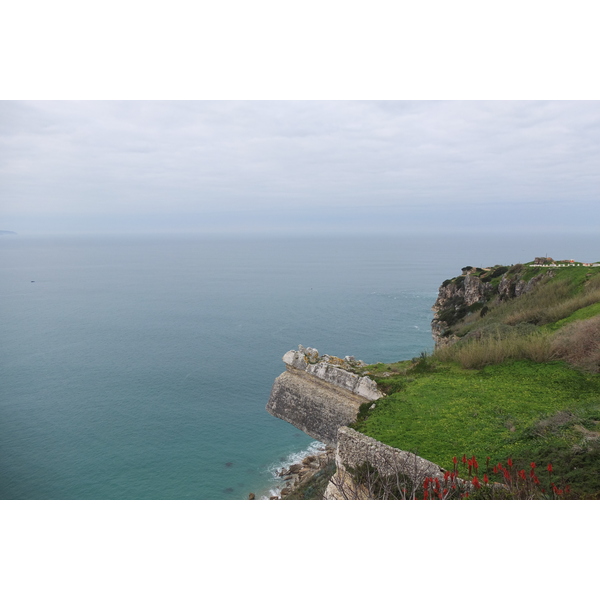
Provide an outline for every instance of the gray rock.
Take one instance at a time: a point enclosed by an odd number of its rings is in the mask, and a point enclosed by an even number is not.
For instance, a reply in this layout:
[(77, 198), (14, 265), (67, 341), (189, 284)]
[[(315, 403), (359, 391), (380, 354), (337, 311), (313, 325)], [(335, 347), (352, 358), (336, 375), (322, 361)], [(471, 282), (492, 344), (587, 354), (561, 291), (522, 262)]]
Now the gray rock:
[(364, 398), (299, 370), (292, 369), (283, 373), (275, 380), (266, 409), (272, 415), (288, 422), (319, 441), (329, 444), (335, 444), (338, 426), (349, 424), (355, 420), (361, 404), (365, 402)]
[(376, 400), (384, 396), (377, 388), (376, 383), (367, 376), (361, 377), (342, 368), (343, 363), (342, 359), (337, 359), (339, 366), (335, 365), (330, 362), (334, 357), (328, 357), (328, 361), (321, 361), (314, 363), (309, 362), (309, 355), (298, 351), (289, 351), (284, 355), (283, 360), (288, 366), (298, 370), (303, 371), (322, 380), (361, 396), (368, 400)]
[(327, 355), (319, 356), (315, 349), (300, 346), (298, 351), (291, 350), (284, 355), (283, 360), (286, 365), (286, 371), (275, 380), (266, 409), (269, 413), (294, 425), (312, 437), (327, 444), (335, 444), (338, 427), (352, 423), (356, 418), (361, 404), (381, 398), (384, 394), (378, 390), (376, 383), (367, 376), (359, 376), (347, 370), (350, 364), (346, 360)]

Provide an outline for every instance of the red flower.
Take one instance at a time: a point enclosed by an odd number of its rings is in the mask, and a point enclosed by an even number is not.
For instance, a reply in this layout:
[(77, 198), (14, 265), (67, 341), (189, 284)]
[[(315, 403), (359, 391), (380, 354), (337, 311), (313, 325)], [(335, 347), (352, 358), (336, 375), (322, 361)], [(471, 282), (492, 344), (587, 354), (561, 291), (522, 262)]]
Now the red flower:
[(487, 475), (488, 474), (484, 474), (484, 478), (483, 479), (485, 484), (487, 485), (489, 483), (489, 479)]
[(522, 470), (518, 472), (519, 477), (524, 480), (526, 480), (526, 474), (524, 470)]
[(511, 467), (513, 466), (513, 462), (511, 458), (509, 458), (507, 462), (508, 466)]
[(536, 467), (536, 463), (534, 462), (532, 462), (530, 463), (531, 469), (535, 469)]
[(481, 486), (477, 477), (475, 476), (472, 480), (472, 482), (473, 486), (477, 489), (479, 489)]
[(455, 455), (453, 458), (453, 462), (456, 466), (457, 462), (457, 458)]
[(553, 468), (551, 463), (549, 463), (547, 467), (547, 470), (549, 473), (553, 472)]

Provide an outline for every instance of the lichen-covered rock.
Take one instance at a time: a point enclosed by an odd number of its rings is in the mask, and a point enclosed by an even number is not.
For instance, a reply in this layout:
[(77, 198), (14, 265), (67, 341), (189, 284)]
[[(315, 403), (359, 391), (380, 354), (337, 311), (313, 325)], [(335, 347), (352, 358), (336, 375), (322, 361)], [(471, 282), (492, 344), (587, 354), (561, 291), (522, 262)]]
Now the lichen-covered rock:
[(318, 355), (317, 350), (300, 347), (298, 351), (288, 351), (283, 358), (287, 370), (275, 380), (266, 409), (270, 414), (290, 423), (314, 438), (327, 444), (335, 444), (338, 428), (355, 421), (361, 404), (381, 398), (383, 394), (378, 390), (374, 381), (365, 376), (361, 377), (342, 367), (352, 368), (346, 360), (325, 355), (311, 362)]
[(317, 351), (310, 348), (304, 349), (301, 345), (297, 351), (290, 350), (283, 356), (283, 361), (292, 368), (303, 371), (327, 382), (361, 396), (370, 401), (379, 399), (383, 394), (378, 390), (375, 382), (366, 376), (361, 377), (347, 370), (353, 366), (344, 359), (325, 355), (319, 359)]

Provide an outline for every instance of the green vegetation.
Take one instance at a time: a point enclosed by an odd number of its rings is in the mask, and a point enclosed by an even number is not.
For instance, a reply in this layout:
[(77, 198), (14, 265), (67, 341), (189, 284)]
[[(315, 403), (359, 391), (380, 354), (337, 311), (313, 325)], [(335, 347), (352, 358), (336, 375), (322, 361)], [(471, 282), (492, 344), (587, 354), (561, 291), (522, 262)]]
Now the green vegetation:
[[(366, 405), (353, 426), (359, 431), (391, 446), (411, 451), (449, 470), (453, 469), (453, 458), (464, 454), (490, 460), (493, 465), (510, 457), (518, 469), (528, 468), (532, 461), (541, 466), (552, 462), (555, 477), (579, 498), (600, 498), (600, 270), (577, 266), (554, 269), (516, 265), (510, 268), (497, 266), (489, 270), (475, 270), (469, 275), (479, 277), (485, 285), (485, 301), (468, 306), (453, 297), (442, 307), (452, 318), (447, 323), (455, 343), (437, 349), (432, 356), (424, 354), (410, 361), (364, 366), (362, 373), (369, 373), (386, 395), (372, 406)], [(510, 291), (500, 300), (497, 288), (508, 290), (534, 279), (531, 290), (516, 296)], [(449, 281), (459, 286), (464, 284), (464, 275)]]
[(331, 477), (335, 471), (335, 462), (331, 461), (322, 468), (311, 477), (304, 482), (300, 484), (289, 494), (281, 498), (284, 500), (321, 500)]
[[(595, 371), (600, 370), (600, 347), (596, 352), (587, 344), (592, 356), (578, 357), (565, 345), (564, 340), (569, 336), (573, 345), (582, 345), (586, 336), (585, 328), (592, 323), (591, 318), (600, 315), (600, 269), (591, 269), (587, 267), (569, 267), (552, 270), (540, 267), (534, 268), (517, 265), (519, 269), (511, 273), (514, 267), (505, 271), (504, 289), (514, 287), (518, 281), (525, 282), (524, 275), (543, 276), (531, 290), (518, 296), (499, 301), (498, 296), (492, 297), (484, 304), (477, 302), (469, 306), (464, 305), (454, 312), (454, 318), (446, 322), (448, 328), (444, 335), (460, 337), (458, 343), (436, 350), (436, 357), (443, 362), (457, 362), (465, 368), (479, 368), (491, 364), (497, 364), (507, 360), (530, 360), (542, 362), (558, 359), (566, 360), (575, 367)], [(447, 304), (454, 310), (457, 301), (452, 297)], [(586, 322), (586, 327), (575, 328), (576, 322)], [(437, 317), (444, 321), (445, 306)], [(563, 336), (556, 333), (560, 330), (564, 330)], [(490, 272), (494, 273), (502, 269), (496, 268)]]
[(546, 329), (550, 331), (555, 331), (568, 324), (580, 320), (585, 320), (600, 314), (600, 302), (598, 302), (577, 310), (567, 317), (546, 326)]

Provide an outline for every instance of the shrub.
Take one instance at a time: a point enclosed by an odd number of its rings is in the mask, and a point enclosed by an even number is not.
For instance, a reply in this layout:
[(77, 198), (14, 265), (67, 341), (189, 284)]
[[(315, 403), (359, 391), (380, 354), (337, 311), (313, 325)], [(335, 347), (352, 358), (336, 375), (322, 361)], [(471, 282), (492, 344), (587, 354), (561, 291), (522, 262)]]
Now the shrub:
[(507, 273), (512, 274), (518, 273), (523, 270), (523, 264), (519, 263), (517, 263), (509, 268), (507, 272)]
[(421, 352), (420, 357), (413, 359), (413, 366), (411, 371), (415, 373), (423, 373), (430, 372), (435, 370), (435, 366), (427, 352)]
[(499, 266), (487, 272), (487, 274), (481, 278), (481, 281), (488, 282), (492, 280), (503, 275), (508, 271), (508, 267), (504, 266)]
[[(342, 498), (349, 499), (400, 500), (458, 500), (462, 499), (497, 500), (569, 499), (575, 497), (569, 484), (562, 482), (555, 476), (552, 462), (540, 467), (532, 460), (522, 469), (509, 457), (505, 465), (501, 462), (492, 466), (487, 456), (485, 468), (480, 468), (476, 457), (463, 455), (461, 459), (454, 457), (452, 470), (443, 471), (443, 476), (432, 477), (423, 472), (419, 472), (411, 465), (401, 464), (391, 465), (387, 463), (380, 468), (367, 461), (353, 467), (345, 465), (345, 470), (351, 477), (334, 476), (331, 481)], [(461, 463), (465, 472), (460, 474)]]
[(370, 401), (371, 402), (366, 402), (361, 404), (359, 408), (355, 422), (357, 424), (363, 421), (367, 418), (369, 411), (374, 402)]
[[(393, 378), (394, 379), (380, 378), (375, 378), (378, 388), (382, 392), (387, 395), (390, 395), (402, 391), (405, 387), (405, 383), (403, 379)], [(365, 405), (361, 405), (361, 408)]]

